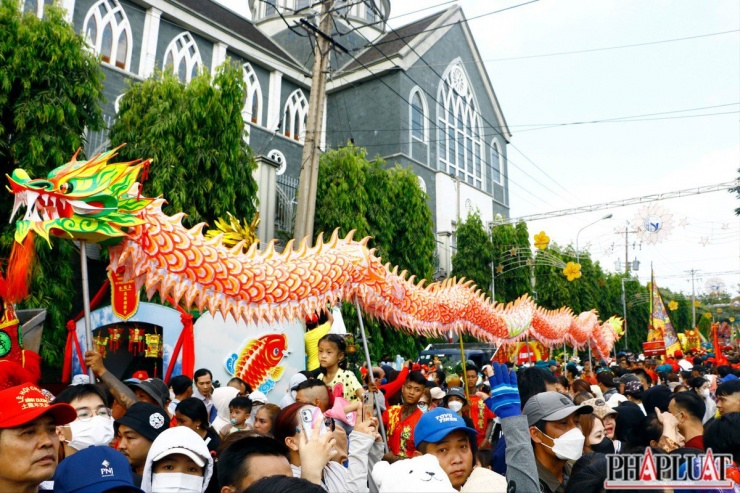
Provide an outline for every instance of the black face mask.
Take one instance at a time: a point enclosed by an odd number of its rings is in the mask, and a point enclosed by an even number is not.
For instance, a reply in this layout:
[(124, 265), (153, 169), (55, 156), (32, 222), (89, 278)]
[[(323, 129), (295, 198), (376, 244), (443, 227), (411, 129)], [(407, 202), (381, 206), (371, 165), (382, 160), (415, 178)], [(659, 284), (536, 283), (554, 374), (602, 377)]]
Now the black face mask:
[(589, 445), (593, 452), (605, 454), (615, 454), (615, 449), (612, 440), (605, 436), (602, 441), (597, 444)]

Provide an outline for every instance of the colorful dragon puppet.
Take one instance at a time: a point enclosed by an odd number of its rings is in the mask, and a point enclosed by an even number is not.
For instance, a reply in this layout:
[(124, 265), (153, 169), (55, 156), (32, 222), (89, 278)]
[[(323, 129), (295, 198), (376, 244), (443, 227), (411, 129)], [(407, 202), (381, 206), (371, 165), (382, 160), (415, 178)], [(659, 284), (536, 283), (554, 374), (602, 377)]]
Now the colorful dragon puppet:
[(369, 238), (353, 241), (351, 232), (346, 238), (339, 238), (336, 231), (326, 244), (320, 234), (315, 247), (308, 248), (304, 239), (295, 251), (291, 240), (281, 254), (276, 252), (272, 242), (260, 253), (254, 243), (245, 254), (241, 243), (229, 248), (223, 247), (221, 235), (207, 240), (202, 234), (203, 223), (187, 230), (181, 223), (183, 212), (170, 217), (162, 212), (163, 199), (141, 198), (136, 180), (146, 162), (108, 163), (115, 155), (115, 149), (84, 162), (76, 159), (52, 171), (47, 178), (33, 179), (17, 168), (9, 178), (11, 190), (15, 195), (14, 215), (22, 204), (26, 207), (25, 217), (17, 222), (16, 240), (21, 242), (32, 230), (48, 240), (50, 234), (109, 245), (110, 269), (123, 269), (125, 280), (134, 279), (138, 288), (145, 287), (148, 297), (159, 291), (162, 300), (169, 296), (176, 302), (247, 321), (291, 319), (304, 316), (331, 303), (357, 298), (365, 312), (416, 335), (440, 336), (450, 330), (463, 332), (482, 340), (500, 343), (512, 342), (530, 335), (548, 344), (568, 342), (581, 348), (590, 342), (598, 356), (607, 356), (620, 332), (621, 322), (615, 318), (600, 324), (594, 311), (574, 316), (567, 308), (552, 312), (539, 308), (527, 295), (505, 306), (491, 301), (469, 281), (451, 279), (426, 285), (382, 262), (367, 245)]

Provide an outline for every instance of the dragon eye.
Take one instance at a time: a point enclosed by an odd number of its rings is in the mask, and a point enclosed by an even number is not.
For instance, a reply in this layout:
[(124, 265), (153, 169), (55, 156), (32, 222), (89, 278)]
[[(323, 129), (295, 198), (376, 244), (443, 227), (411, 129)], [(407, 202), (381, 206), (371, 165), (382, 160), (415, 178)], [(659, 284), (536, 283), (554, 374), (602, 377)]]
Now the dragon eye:
[(63, 183), (62, 183), (59, 188), (62, 193), (68, 193), (72, 191), (73, 187), (70, 183), (65, 183), (67, 182)]

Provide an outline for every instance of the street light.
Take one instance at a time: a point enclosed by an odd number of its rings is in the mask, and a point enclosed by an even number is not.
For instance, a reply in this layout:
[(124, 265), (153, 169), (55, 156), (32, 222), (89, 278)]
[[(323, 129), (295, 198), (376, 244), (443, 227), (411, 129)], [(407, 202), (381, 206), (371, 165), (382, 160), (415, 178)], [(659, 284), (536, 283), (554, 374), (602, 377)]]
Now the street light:
[[(581, 232), (585, 229), (595, 224), (600, 221), (612, 218), (613, 214), (609, 213), (603, 217), (585, 226), (579, 230), (576, 236), (576, 263), (579, 264), (579, 253), (580, 255), (578, 244), (578, 238)], [(592, 356), (591, 341), (589, 338), (589, 363), (592, 364)]]
[(579, 230), (576, 236), (576, 263), (579, 263), (579, 256), (580, 254), (578, 244), (579, 246), (578, 240), (580, 233), (585, 229), (595, 224), (600, 221), (612, 218), (613, 214), (610, 213), (599, 219), (585, 226)]

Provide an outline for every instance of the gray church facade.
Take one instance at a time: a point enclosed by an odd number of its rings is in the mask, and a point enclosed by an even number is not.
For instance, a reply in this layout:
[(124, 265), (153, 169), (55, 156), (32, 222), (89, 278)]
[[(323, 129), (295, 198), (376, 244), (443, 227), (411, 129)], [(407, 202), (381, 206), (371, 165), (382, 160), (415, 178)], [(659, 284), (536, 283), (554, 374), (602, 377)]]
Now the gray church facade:
[[(509, 213), (507, 145), (511, 136), (495, 93), (461, 9), (455, 6), (395, 29), (385, 25), (391, 9), (390, 0), (337, 1), (333, 37), (341, 47), (332, 54), (321, 148), (336, 148), (350, 141), (393, 164), (412, 168), (419, 178), (420, 187), (428, 194), (439, 245), (439, 277), (449, 274), (455, 246), (454, 233), (457, 220), (478, 209), (485, 225)], [(260, 186), (261, 240), (267, 240), (291, 230), (311, 86), (312, 45), (305, 32), (294, 27), (295, 20), (318, 14), (309, 0), (250, 0), (251, 21), (210, 0), (61, 0), (74, 29), (84, 35), (92, 50), (99, 54), (105, 77), (105, 120), (110, 123), (115, 118), (118, 98), (125, 92), (128, 81), (142, 81), (159, 69), (173, 69), (184, 83), (204, 67), (212, 72), (228, 58), (242, 66), (248, 88), (242, 113), (251, 145), (260, 165), (257, 178)], [(106, 132), (88, 135), (88, 154), (107, 147)], [(24, 8), (43, 16), (43, 0), (25, 0)]]

